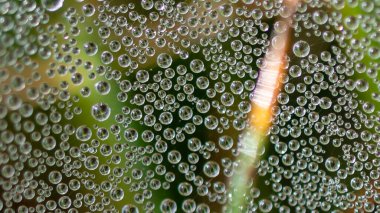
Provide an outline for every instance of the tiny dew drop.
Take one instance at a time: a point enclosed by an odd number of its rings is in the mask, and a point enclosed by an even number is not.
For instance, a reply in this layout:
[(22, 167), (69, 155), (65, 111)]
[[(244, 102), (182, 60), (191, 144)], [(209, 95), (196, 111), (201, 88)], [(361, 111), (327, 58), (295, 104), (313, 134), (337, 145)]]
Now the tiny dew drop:
[(325, 164), (326, 167), (328, 171), (333, 172), (337, 171), (340, 167), (340, 163), (339, 159), (338, 159), (335, 157), (330, 157), (326, 159)]
[(90, 128), (85, 125), (81, 125), (83, 126), (78, 127), (76, 131), (76, 138), (81, 141), (87, 141), (91, 138), (92, 134), (92, 132)]
[(157, 56), (157, 65), (162, 68), (166, 68), (170, 67), (170, 66), (172, 63), (172, 58), (169, 54), (165, 53), (162, 53)]
[(87, 55), (91, 56), (95, 55), (98, 51), (98, 45), (93, 42), (86, 42), (85, 44), (84, 42), (83, 48), (84, 46), (84, 50)]
[(41, 0), (42, 4), (46, 10), (50, 11), (51, 12), (57, 11), (58, 10), (63, 6), (64, 0)]
[(106, 81), (100, 81), (95, 84), (95, 88), (98, 92), (98, 93), (102, 95), (106, 95), (110, 92), (111, 88), (111, 85)]
[(123, 213), (139, 213), (139, 209), (134, 205), (129, 204), (124, 206), (123, 205), (122, 212)]
[(298, 41), (294, 44), (292, 49), (295, 56), (302, 58), (308, 56), (310, 51), (310, 46), (306, 41), (300, 40)]
[(191, 71), (193, 71), (195, 73), (199, 73), (203, 71), (204, 69), (204, 64), (202, 60), (198, 59), (195, 59), (190, 62), (190, 67)]
[(220, 167), (218, 163), (214, 161), (209, 161), (205, 163), (203, 167), (203, 171), (206, 176), (212, 178), (214, 178), (218, 176), (220, 171)]
[(111, 109), (107, 104), (103, 103), (98, 103), (94, 105), (93, 105), (91, 109), (91, 114), (96, 120), (100, 121), (104, 121), (108, 119), (111, 113)]
[(175, 201), (171, 199), (165, 199), (161, 202), (160, 207), (161, 212), (166, 213), (172, 213), (177, 212), (177, 205)]

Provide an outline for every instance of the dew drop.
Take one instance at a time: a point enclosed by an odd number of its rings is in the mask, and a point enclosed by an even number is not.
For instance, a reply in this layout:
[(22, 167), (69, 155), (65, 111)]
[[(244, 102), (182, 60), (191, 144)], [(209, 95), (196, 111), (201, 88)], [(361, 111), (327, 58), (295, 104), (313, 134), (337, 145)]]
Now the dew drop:
[(310, 47), (308, 43), (306, 41), (300, 40), (296, 42), (293, 46), (293, 52), (295, 56), (302, 58), (308, 56), (310, 51)]
[(340, 163), (339, 159), (338, 159), (335, 157), (330, 157), (326, 159), (325, 164), (326, 167), (328, 171), (333, 172), (337, 171), (340, 167)]
[(167, 68), (171, 66), (172, 62), (172, 58), (169, 54), (165, 53), (162, 53), (158, 55), (157, 60), (157, 65), (162, 68)]
[(91, 138), (92, 134), (92, 133), (91, 129), (86, 126), (87, 125), (83, 125), (79, 127), (78, 127), (76, 131), (76, 136), (78, 140), (83, 141), (87, 141)]
[(51, 12), (59, 10), (63, 5), (64, 1), (65, 0), (42, 0), (42, 4), (46, 9), (47, 10)]
[(104, 121), (108, 119), (111, 113), (111, 109), (107, 104), (103, 103), (98, 103), (94, 105), (93, 105), (91, 109), (91, 114), (96, 120), (100, 121)]

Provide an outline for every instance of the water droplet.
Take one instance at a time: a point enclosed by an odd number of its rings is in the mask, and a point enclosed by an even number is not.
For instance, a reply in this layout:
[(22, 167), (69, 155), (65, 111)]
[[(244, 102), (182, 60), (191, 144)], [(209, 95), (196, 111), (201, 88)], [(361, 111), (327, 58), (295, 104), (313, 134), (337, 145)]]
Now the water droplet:
[(111, 109), (107, 104), (103, 103), (98, 103), (94, 105), (93, 105), (91, 109), (91, 114), (96, 120), (100, 121), (104, 121), (108, 119), (111, 113)]
[(92, 133), (91, 129), (84, 125), (83, 125), (79, 127), (78, 128), (76, 131), (76, 136), (78, 140), (83, 141), (87, 141), (91, 138), (92, 134)]
[(46, 9), (47, 10), (51, 12), (56, 11), (62, 7), (64, 2), (64, 0), (42, 0), (42, 4)]
[(172, 58), (169, 54), (165, 53), (162, 53), (158, 55), (157, 60), (157, 65), (162, 68), (167, 68), (171, 66), (172, 62)]
[(212, 178), (214, 178), (218, 176), (220, 171), (220, 168), (219, 164), (214, 161), (209, 161), (205, 163), (203, 167), (203, 171), (206, 176)]
[(333, 172), (337, 171), (340, 167), (340, 163), (339, 159), (338, 159), (335, 157), (330, 157), (326, 159), (325, 164), (326, 167), (328, 171)]
[(300, 40), (296, 42), (293, 46), (293, 52), (295, 56), (302, 58), (308, 56), (310, 51), (310, 47), (308, 43), (306, 41)]

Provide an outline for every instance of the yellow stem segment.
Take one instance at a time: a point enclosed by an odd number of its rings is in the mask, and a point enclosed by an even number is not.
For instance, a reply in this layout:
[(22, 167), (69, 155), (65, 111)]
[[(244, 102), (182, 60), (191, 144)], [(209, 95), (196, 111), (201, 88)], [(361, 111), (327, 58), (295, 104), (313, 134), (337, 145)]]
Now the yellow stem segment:
[(257, 86), (254, 92), (254, 96), (252, 102), (253, 108), (250, 115), (250, 124), (245, 133), (241, 141), (240, 154), (237, 160), (239, 166), (235, 172), (230, 187), (232, 191), (231, 196), (231, 202), (229, 208), (232, 212), (242, 212), (245, 207), (245, 200), (247, 191), (249, 187), (248, 185), (257, 159), (259, 154), (258, 150), (260, 150), (264, 145), (264, 141), (271, 123), (272, 113), (272, 109), (276, 102), (276, 98), (281, 87), (280, 79), (281, 73), (285, 70), (284, 66), (289, 42), (290, 44), (290, 28), (291, 18), (295, 11), (298, 0), (288, 0), (284, 2), (284, 6), (288, 8), (290, 12), (289, 17), (281, 19), (287, 26), (287, 30), (281, 33), (275, 34), (272, 38), (272, 44), (271, 48), (266, 55), (264, 59), (264, 65), (260, 72)]

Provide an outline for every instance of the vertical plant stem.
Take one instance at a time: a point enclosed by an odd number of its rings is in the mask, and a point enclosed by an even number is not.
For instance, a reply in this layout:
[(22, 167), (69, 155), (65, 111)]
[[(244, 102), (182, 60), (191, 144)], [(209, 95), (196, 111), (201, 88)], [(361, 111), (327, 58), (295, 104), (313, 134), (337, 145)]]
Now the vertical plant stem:
[(260, 150), (264, 144), (268, 130), (270, 126), (272, 114), (272, 107), (276, 104), (275, 100), (281, 86), (279, 79), (283, 71), (289, 44), (291, 39), (290, 32), (291, 34), (290, 26), (298, 1), (296, 0), (288, 0), (284, 2), (284, 6), (290, 11), (289, 16), (281, 19), (287, 25), (287, 29), (283, 32), (274, 34), (272, 38), (272, 45), (265, 57), (264, 62), (264, 67), (260, 72), (256, 90), (255, 88), (252, 104), (253, 108), (250, 115), (250, 124), (245, 133), (242, 139), (241, 144), (240, 154), (237, 160), (239, 165), (231, 181), (230, 187), (231, 193), (231, 200), (229, 208), (232, 212), (241, 212), (245, 207), (245, 199), (252, 173), (254, 170), (254, 166), (259, 154), (258, 150)]

